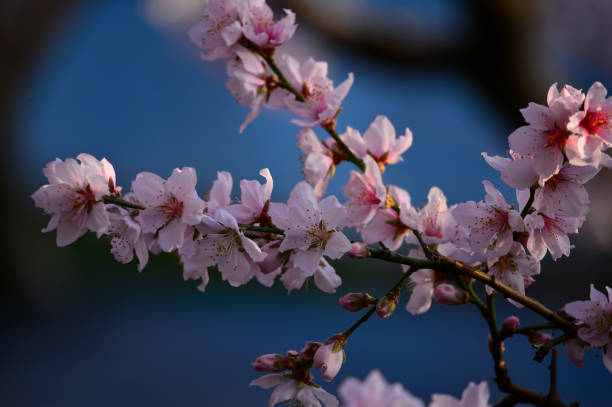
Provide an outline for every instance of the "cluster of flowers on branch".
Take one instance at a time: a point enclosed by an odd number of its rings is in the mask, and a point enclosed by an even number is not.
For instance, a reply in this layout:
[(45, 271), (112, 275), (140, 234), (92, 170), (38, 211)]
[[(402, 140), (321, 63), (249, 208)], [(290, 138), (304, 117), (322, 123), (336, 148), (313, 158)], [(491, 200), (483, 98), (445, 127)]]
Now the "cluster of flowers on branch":
[[(571, 255), (569, 235), (578, 233), (590, 206), (585, 184), (604, 167), (612, 167), (612, 160), (605, 150), (612, 146), (612, 100), (598, 81), (585, 93), (566, 84), (560, 92), (555, 83), (548, 92), (547, 106), (532, 103), (521, 111), (528, 124), (510, 134), (507, 156), (483, 155), (486, 162), (501, 173), (501, 179), (516, 190), (517, 206), (510, 204), (492, 182), (484, 180), (485, 199), (448, 205), (446, 197), (437, 186), (430, 189), (425, 206), (415, 207), (407, 190), (383, 182), (383, 175), (389, 165), (398, 164), (414, 140), (409, 128), (399, 138), (389, 118), (379, 114), (363, 134), (349, 126), (342, 135), (336, 132), (337, 117), (353, 82), (353, 74), (336, 88), (327, 75), (327, 63), (308, 59), (303, 64), (286, 54), (275, 59), (276, 49), (294, 36), (296, 15), (288, 9), (278, 22), (264, 0), (210, 0), (201, 20), (188, 34), (202, 50), (202, 60), (227, 60), (228, 88), (239, 103), (251, 109), (239, 132), (264, 108), (287, 109), (295, 113), (305, 181), (296, 184), (286, 202), (272, 202), (273, 178), (268, 168), (259, 172), (266, 181), (240, 180), (241, 199), (232, 199), (233, 177), (222, 170), (205, 196), (196, 191), (197, 177), (194, 168), (176, 168), (167, 179), (149, 172), (138, 173), (127, 194), (117, 185), (114, 169), (106, 159), (99, 160), (87, 154), (49, 163), (43, 171), (49, 182), (32, 195), (36, 205), (52, 216), (45, 232), (57, 229), (57, 246), (69, 245), (89, 230), (107, 238), (116, 261), (128, 264), (136, 255), (140, 272), (153, 254), (175, 252), (180, 258), (185, 279), (201, 280), (199, 287), (203, 292), (209, 280), (209, 269), (215, 268), (231, 286), (241, 286), (253, 279), (270, 288), (278, 278), (288, 291), (299, 290), (310, 277), (323, 292), (334, 293), (343, 282), (329, 261), (346, 255), (356, 258), (374, 258), (402, 265), (403, 277), (387, 292), (377, 298), (365, 293), (348, 293), (338, 301), (348, 311), (368, 310), (351, 328), (322, 342), (308, 342), (300, 352), (261, 355), (252, 365), (257, 371), (271, 373), (251, 382), (265, 388), (275, 387), (269, 405), (295, 398), (308, 407), (338, 405), (338, 401), (312, 380), (311, 368), (321, 371), (323, 380), (331, 381), (341, 369), (349, 336), (374, 313), (384, 319), (392, 315), (406, 286), (412, 289), (405, 307), (413, 315), (425, 313), (434, 301), (449, 306), (474, 303), (490, 327), (489, 345), (499, 388), (515, 401), (541, 405), (565, 406), (541, 401), (557, 395), (554, 387), (546, 397), (512, 383), (502, 358), (503, 342), (519, 332), (538, 348), (536, 359), (541, 360), (554, 346), (564, 343), (571, 361), (581, 366), (584, 349), (603, 349), (605, 367), (612, 371), (612, 310), (609, 299), (592, 287), (591, 300), (568, 303), (562, 311), (554, 312), (524, 294), (540, 272), (540, 262), (548, 252), (554, 260)], [(352, 378), (339, 389), (346, 406), (385, 406), (390, 405), (425, 406), (399, 385), (388, 386), (379, 372), (373, 372), (363, 384)], [(498, 329), (494, 308), (495, 292), (502, 292), (516, 307), (528, 307), (548, 321), (540, 326), (519, 328), (519, 319), (511, 315)], [(429, 407), (488, 406), (489, 390), (485, 382), (468, 386), (461, 400), (435, 394)], [(356, 166), (342, 190), (347, 199), (324, 195), (338, 165), (346, 160)], [(473, 287), (475, 280), (486, 284), (487, 303), (482, 302)], [(351, 227), (362, 239), (351, 242), (343, 231)], [(564, 335), (554, 339), (546, 329), (561, 329)], [(315, 131), (318, 126), (330, 136), (322, 141)], [(396, 251), (408, 247), (407, 257)]]

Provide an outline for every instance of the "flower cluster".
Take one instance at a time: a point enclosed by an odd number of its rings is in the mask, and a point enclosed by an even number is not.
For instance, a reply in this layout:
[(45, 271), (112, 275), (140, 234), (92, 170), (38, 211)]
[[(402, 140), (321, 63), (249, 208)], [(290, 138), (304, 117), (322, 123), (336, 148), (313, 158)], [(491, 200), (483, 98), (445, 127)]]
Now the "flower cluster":
[[(241, 133), (245, 127), (256, 118), (263, 107), (274, 109), (286, 108), (298, 116), (293, 122), (302, 126), (315, 126), (332, 121), (341, 110), (341, 104), (353, 84), (352, 73), (339, 87), (334, 87), (328, 76), (327, 62), (316, 61), (311, 58), (302, 63), (288, 55), (283, 55), (279, 67), (270, 64), (272, 56), (278, 47), (290, 40), (296, 30), (295, 15), (291, 10), (284, 10), (285, 16), (278, 21), (274, 21), (273, 13), (264, 0), (210, 0), (205, 10), (203, 19), (188, 32), (191, 40), (202, 49), (201, 58), (206, 61), (223, 59), (227, 60), (227, 71), (229, 76), (227, 87), (239, 103), (251, 109), (240, 129)], [(290, 92), (285, 88), (281, 88), (278, 72), (283, 72), (283, 80), (299, 91)]]
[[(344, 360), (344, 347), (346, 339), (343, 335), (337, 335), (328, 339), (325, 343), (315, 342), (307, 342), (300, 352), (288, 351), (285, 355), (277, 354), (268, 354), (260, 356), (251, 364), (256, 371), (272, 373), (254, 380), (249, 384), (265, 388), (276, 387), (269, 400), (269, 406), (272, 407), (279, 403), (289, 400), (297, 400), (307, 407), (320, 407), (322, 402), (325, 407), (337, 407), (339, 403), (336, 397), (328, 393), (313, 382), (311, 367), (321, 371), (323, 379), (329, 382), (336, 376)], [(280, 374), (285, 371), (289, 373)]]

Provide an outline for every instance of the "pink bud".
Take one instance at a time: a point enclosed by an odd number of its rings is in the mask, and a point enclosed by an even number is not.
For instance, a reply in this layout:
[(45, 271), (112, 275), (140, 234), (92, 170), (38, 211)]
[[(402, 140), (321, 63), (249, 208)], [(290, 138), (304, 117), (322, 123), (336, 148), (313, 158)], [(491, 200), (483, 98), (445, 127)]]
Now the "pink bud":
[(287, 369), (286, 359), (283, 355), (277, 354), (265, 354), (256, 358), (256, 360), (250, 364), (256, 371), (261, 372), (280, 372)]
[(351, 257), (360, 259), (369, 257), (369, 251), (368, 247), (365, 243), (361, 243), (355, 242), (356, 243), (352, 243), (351, 248), (347, 253), (347, 255)]
[(323, 379), (329, 382), (336, 376), (340, 369), (344, 360), (344, 352), (342, 344), (334, 340), (332, 340), (319, 347), (314, 356), (313, 363), (313, 367), (316, 369), (321, 370)]
[(339, 299), (340, 304), (345, 310), (353, 312), (360, 310), (376, 303), (376, 299), (366, 293), (349, 293)]
[(376, 312), (379, 317), (384, 318), (388, 318), (394, 311), (397, 305), (399, 297), (399, 291), (393, 291), (388, 293), (377, 302), (376, 308)]
[(452, 285), (447, 283), (443, 283), (438, 285), (437, 285), (434, 291), (434, 297), (436, 301), (444, 305), (448, 305), (448, 306), (465, 304), (470, 300), (466, 292), (462, 290), (459, 290)]
[(549, 334), (544, 332), (533, 330), (528, 333), (528, 339), (530, 343), (537, 346), (549, 341), (552, 340), (552, 336)]
[(506, 318), (503, 323), (500, 331), (500, 335), (502, 339), (502, 340), (513, 336), (515, 331), (518, 327), (520, 322), (519, 318), (515, 316), (511, 316), (507, 318)]

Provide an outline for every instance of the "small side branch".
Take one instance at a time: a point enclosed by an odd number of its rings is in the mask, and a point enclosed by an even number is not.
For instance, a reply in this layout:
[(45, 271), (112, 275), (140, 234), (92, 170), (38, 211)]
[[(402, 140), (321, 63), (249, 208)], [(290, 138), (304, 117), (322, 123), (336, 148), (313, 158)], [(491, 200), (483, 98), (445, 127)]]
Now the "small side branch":
[(557, 345), (562, 343), (574, 337), (567, 334), (564, 334), (560, 336), (544, 343), (544, 344), (540, 345), (534, 357), (535, 361), (541, 362), (550, 351), (552, 349)]

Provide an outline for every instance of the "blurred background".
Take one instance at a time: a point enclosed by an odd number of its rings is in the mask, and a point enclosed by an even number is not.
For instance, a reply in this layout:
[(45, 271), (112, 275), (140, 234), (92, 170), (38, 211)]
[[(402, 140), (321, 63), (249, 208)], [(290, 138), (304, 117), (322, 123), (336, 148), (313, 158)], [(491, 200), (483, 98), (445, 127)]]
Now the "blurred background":
[[(266, 406), (270, 392), (247, 386), (257, 376), (248, 364), (260, 354), (300, 349), (306, 340), (322, 340), (349, 327), (359, 316), (342, 310), (336, 300), (346, 292), (366, 290), (375, 296), (384, 293), (400, 276), (399, 268), (377, 262), (348, 260), (334, 263), (344, 282), (335, 295), (322, 294), (312, 283), (288, 295), (278, 282), (271, 290), (254, 283), (231, 289), (215, 272), (205, 294), (196, 290), (196, 282), (183, 282), (177, 260), (170, 255), (154, 256), (141, 274), (134, 264), (122, 265), (113, 260), (107, 243), (89, 234), (67, 248), (55, 248), (55, 233), (39, 233), (50, 219), (34, 207), (30, 195), (46, 181), (41, 171), (47, 162), (85, 152), (109, 159), (116, 169), (118, 182), (126, 191), (138, 171), (153, 171), (166, 178), (175, 167), (190, 166), (197, 168), (199, 192), (207, 192), (220, 169), (232, 172), (236, 189), (241, 178), (256, 179), (261, 168), (269, 167), (276, 183), (273, 199), (282, 202), (301, 177), (295, 127), (288, 112), (266, 111), (239, 136), (237, 131), (248, 110), (237, 105), (225, 87), (224, 63), (203, 63), (185, 31), (199, 19), (206, 0), (9, 0), (0, 3), (0, 134), (3, 267), (0, 279), (2, 322), (0, 333), (0, 404), (6, 406), (101, 406), (105, 405)], [(514, 196), (479, 154), (504, 154), (509, 133), (524, 122), (518, 110), (531, 101), (545, 103), (547, 89), (554, 81), (587, 90), (595, 79), (612, 86), (612, 3), (606, 0), (507, 1), (469, 0), (280, 0), (271, 2), (277, 13), (284, 7), (296, 11), (299, 28), (293, 40), (278, 52), (329, 61), (331, 78), (338, 84), (351, 72), (357, 77), (339, 118), (340, 133), (348, 124), (363, 132), (378, 113), (387, 115), (401, 134), (406, 126), (414, 132), (414, 146), (404, 154), (405, 162), (387, 169), (384, 181), (409, 189), (414, 204), (422, 205), (432, 184), (441, 187), (451, 203), (483, 199), (482, 179), (490, 179), (514, 203)], [(372, 319), (354, 334), (347, 347), (347, 365), (326, 389), (334, 393), (345, 376), (364, 378), (372, 368), (379, 368), (389, 381), (397, 381), (428, 402), (432, 392), (459, 395), (469, 381), (489, 380), (495, 402), (501, 398), (491, 380), (492, 366), (486, 345), (487, 330), (474, 307), (445, 308), (436, 304), (425, 314), (414, 318), (403, 310), (407, 294), (390, 320)], [(612, 176), (605, 170), (588, 185), (593, 206), (570, 258), (542, 262), (542, 276), (526, 291), (553, 309), (588, 296), (589, 282), (611, 286), (612, 234)], [(570, 364), (561, 348), (559, 381), (563, 398), (586, 407), (609, 405), (611, 381), (598, 352), (587, 353), (584, 370)], [(533, 352), (522, 337), (506, 343), (510, 373), (517, 383), (546, 392), (548, 366), (531, 360)], [(524, 324), (541, 320), (504, 302), (499, 318), (516, 313)], [(339, 196), (352, 166), (342, 165), (329, 190)]]

